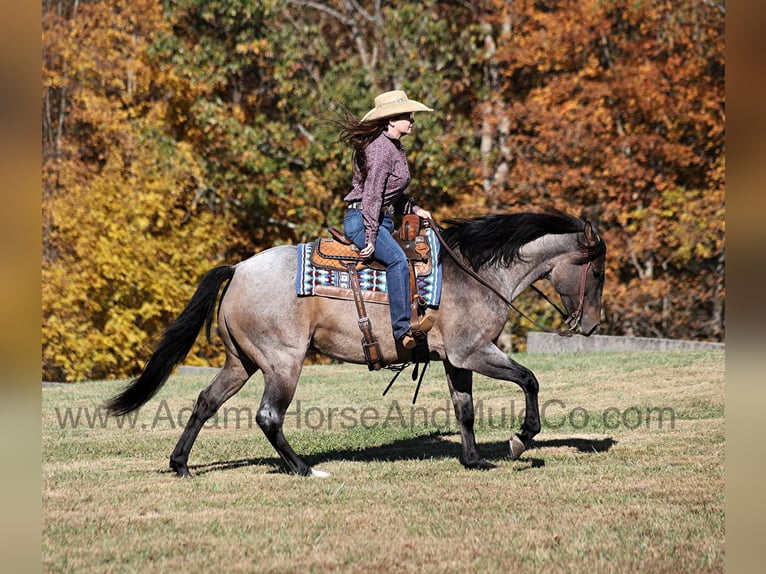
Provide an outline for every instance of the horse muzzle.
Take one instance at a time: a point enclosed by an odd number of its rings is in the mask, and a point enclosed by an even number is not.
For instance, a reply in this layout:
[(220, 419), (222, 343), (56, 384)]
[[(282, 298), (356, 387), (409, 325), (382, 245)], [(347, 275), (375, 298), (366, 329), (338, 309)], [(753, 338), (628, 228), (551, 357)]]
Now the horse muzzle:
[(596, 332), (600, 325), (599, 321), (588, 320), (578, 308), (578, 310), (569, 315), (564, 321), (571, 333), (579, 332), (579, 334), (589, 337)]
[(598, 329), (600, 325), (597, 321), (586, 329), (583, 325), (582, 322), (580, 326), (581, 334), (587, 337), (588, 337), (595, 333)]

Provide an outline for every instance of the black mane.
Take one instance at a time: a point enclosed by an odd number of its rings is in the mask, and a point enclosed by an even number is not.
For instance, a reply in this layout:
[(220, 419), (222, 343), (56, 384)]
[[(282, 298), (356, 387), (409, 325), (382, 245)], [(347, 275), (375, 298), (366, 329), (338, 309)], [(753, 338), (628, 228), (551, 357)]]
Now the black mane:
[[(576, 233), (584, 231), (585, 223), (578, 218), (562, 213), (541, 213), (528, 212), (509, 214), (493, 214), (470, 219), (453, 219), (445, 221), (450, 226), (440, 232), (451, 249), (459, 251), (475, 271), (485, 265), (499, 264), (509, 266), (516, 260), (520, 258), (519, 251), (522, 246), (545, 235)], [(587, 259), (594, 259), (597, 253), (589, 254)]]

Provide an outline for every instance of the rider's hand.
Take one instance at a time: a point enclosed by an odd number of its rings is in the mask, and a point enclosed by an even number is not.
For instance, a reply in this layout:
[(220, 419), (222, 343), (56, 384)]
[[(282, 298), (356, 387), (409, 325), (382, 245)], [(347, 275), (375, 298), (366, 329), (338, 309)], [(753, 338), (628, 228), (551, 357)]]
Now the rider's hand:
[(415, 213), (417, 216), (423, 219), (432, 219), (430, 212), (424, 209), (420, 208), (418, 208), (418, 209)]
[(360, 250), (360, 256), (366, 259), (372, 256), (374, 252), (375, 248), (373, 244), (369, 243), (367, 243), (364, 248)]

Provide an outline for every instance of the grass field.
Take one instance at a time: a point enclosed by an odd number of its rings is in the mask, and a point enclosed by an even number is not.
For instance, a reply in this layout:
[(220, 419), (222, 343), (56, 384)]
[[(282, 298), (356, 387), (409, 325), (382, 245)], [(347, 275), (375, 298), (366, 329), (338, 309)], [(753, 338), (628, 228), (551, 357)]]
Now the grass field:
[(475, 377), (476, 430), (480, 453), (500, 468), (491, 472), (467, 471), (458, 462), (460, 440), (440, 363), (429, 367), (415, 407), (410, 404), (415, 383), (404, 372), (386, 397), (380, 396), (392, 373), (369, 373), (365, 367), (342, 365), (306, 367), (286, 424), (286, 435), (298, 453), (332, 477), (307, 479), (288, 475), (253, 419), (263, 385), (258, 374), (204, 428), (190, 456), (191, 480), (178, 479), (168, 470), (168, 459), (199, 391), (208, 383), (209, 375), (176, 376), (132, 418), (112, 419), (100, 407), (121, 385), (113, 382), (91, 382), (42, 389), (43, 479), (42, 565), (44, 571), (166, 571), (177, 569), (259, 572), (328, 571), (481, 572), (722, 572), (724, 568), (724, 352), (684, 352), (515, 356), (538, 375), (544, 429), (518, 462), (508, 459), (508, 440), (523, 415), (523, 393), (513, 384)]

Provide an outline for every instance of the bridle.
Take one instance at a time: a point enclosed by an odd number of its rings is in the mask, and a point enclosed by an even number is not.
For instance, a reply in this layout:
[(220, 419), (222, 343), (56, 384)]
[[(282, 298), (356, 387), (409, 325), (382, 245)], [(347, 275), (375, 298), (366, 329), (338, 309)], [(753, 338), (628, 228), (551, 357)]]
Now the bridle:
[[(587, 272), (591, 265), (591, 261), (587, 261), (581, 265), (581, 276), (578, 303), (576, 308), (568, 317), (565, 312), (543, 292), (536, 285), (530, 285), (536, 292), (556, 309), (563, 318), (565, 323), (568, 327), (568, 331), (563, 333), (557, 330), (558, 333), (566, 336), (570, 336), (581, 320), (583, 309), (587, 276)], [(584, 254), (587, 256), (587, 252)]]
[[(479, 283), (490, 290), (519, 315), (546, 332), (555, 333), (561, 336), (572, 336), (580, 322), (583, 310), (587, 276), (587, 272), (591, 265), (591, 261), (584, 262), (581, 266), (581, 275), (578, 302), (576, 309), (568, 315), (535, 285), (530, 285), (534, 290), (556, 309), (563, 318), (564, 322), (567, 326), (565, 330), (546, 327), (531, 318), (517, 307), (493, 286), (467, 266), (463, 262), (449, 246), (442, 236), (435, 222), (431, 218), (427, 220), (443, 248), (460, 268)], [(586, 250), (584, 256), (588, 255)]]

